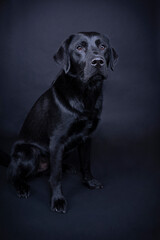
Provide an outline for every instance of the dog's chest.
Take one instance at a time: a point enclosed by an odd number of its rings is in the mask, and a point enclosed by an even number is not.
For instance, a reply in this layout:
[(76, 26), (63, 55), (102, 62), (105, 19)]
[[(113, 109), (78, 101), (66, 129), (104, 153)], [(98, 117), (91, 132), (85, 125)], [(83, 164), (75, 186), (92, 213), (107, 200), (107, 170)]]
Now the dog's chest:
[(78, 118), (70, 125), (70, 127), (67, 132), (67, 137), (65, 143), (65, 150), (68, 151), (72, 150), (73, 149), (83, 141), (85, 141), (89, 136), (96, 128), (99, 121), (99, 118), (96, 118), (96, 117), (92, 119), (87, 117), (88, 116), (82, 116)]
[(90, 99), (84, 103), (85, 105), (84, 110), (77, 118), (74, 124), (76, 127), (77, 133), (79, 133), (83, 136), (86, 136), (92, 133), (96, 128), (99, 121), (102, 108), (102, 96), (101, 96), (95, 100), (90, 101)]

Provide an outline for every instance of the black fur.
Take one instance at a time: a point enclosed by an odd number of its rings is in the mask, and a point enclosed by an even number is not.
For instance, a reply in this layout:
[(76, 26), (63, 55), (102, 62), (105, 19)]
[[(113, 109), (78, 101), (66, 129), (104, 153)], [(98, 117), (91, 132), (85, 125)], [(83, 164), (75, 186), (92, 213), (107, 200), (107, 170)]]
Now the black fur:
[(39, 98), (30, 111), (24, 123), (20, 132), (18, 141), (13, 145), (11, 156), (11, 162), (9, 166), (8, 173), (9, 178), (14, 185), (17, 191), (18, 197), (28, 197), (30, 193), (29, 187), (27, 183), (27, 178), (35, 175), (48, 169), (50, 170), (51, 202), (51, 209), (58, 212), (66, 213), (66, 201), (63, 195), (61, 186), (62, 172), (62, 161), (66, 153), (77, 147), (79, 152), (81, 170), (84, 183), (91, 189), (104, 187), (99, 181), (93, 178), (90, 167), (90, 148), (91, 142), (90, 137), (91, 133), (95, 130), (99, 121), (102, 108), (102, 98), (103, 80), (107, 78), (107, 67), (113, 68), (118, 57), (114, 49), (110, 46), (108, 38), (98, 33), (90, 32), (85, 33), (83, 32), (71, 36), (62, 44), (54, 58), (58, 63), (62, 65), (63, 70), (49, 89)]

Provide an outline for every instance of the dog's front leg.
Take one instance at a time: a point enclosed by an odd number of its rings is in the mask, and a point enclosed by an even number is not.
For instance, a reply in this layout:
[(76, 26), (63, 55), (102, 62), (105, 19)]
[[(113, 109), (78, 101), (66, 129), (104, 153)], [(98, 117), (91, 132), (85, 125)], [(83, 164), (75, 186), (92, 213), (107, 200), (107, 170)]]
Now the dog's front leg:
[(62, 178), (62, 162), (63, 150), (63, 146), (61, 145), (59, 146), (58, 146), (53, 149), (51, 147), (50, 154), (50, 180), (49, 180), (51, 188), (51, 210), (54, 211), (62, 213), (65, 213), (66, 211), (66, 206), (67, 204), (62, 192), (61, 180)]
[(83, 182), (88, 188), (93, 189), (103, 188), (103, 185), (96, 179), (92, 176), (91, 169), (91, 163), (90, 165), (91, 159), (91, 140), (89, 137), (84, 143), (80, 144), (78, 148), (80, 160), (80, 165), (83, 181)]

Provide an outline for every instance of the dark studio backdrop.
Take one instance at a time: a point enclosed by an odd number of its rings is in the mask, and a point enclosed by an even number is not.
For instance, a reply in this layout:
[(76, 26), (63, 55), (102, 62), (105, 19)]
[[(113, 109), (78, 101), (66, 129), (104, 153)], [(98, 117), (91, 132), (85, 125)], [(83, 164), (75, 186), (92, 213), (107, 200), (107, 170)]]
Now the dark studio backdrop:
[(158, 4), (154, 1), (140, 1), (136, 0), (126, 1), (107, 0), (91, 1), (87, 0), (75, 1), (63, 0), (55, 1), (48, 0), (44, 1), (40, 0), (9, 0), (0, 2), (0, 122), (0, 137), (1, 163), (5, 161), (5, 153), (9, 154), (12, 145), (28, 112), (35, 101), (50, 85), (55, 78), (60, 69), (53, 60), (53, 55), (57, 50), (63, 40), (73, 33), (81, 31), (96, 31), (107, 35), (119, 56), (119, 60), (115, 68), (114, 72), (110, 71), (108, 79), (105, 83), (104, 90), (104, 101), (101, 121), (96, 131), (93, 135), (92, 164), (94, 175), (104, 183), (104, 190), (94, 191), (88, 190), (81, 184), (79, 176), (73, 175), (64, 176), (64, 193), (68, 201), (68, 212), (65, 216), (50, 212), (49, 205), (49, 190), (47, 178), (36, 179), (31, 182), (32, 196), (27, 200), (18, 199), (12, 187), (7, 184), (5, 166), (0, 166), (0, 239), (7, 239), (102, 239), (153, 240), (160, 239), (159, 210), (159, 182), (160, 178), (159, 149), (159, 101), (158, 54)]

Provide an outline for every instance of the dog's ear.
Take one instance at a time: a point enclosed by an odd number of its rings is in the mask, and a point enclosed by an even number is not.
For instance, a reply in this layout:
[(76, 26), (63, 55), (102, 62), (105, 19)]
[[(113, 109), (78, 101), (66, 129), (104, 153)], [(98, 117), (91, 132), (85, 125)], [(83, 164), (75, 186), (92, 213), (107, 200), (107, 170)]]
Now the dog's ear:
[(58, 50), (57, 52), (53, 57), (55, 61), (59, 64), (61, 64), (66, 74), (69, 71), (70, 67), (70, 58), (68, 50), (69, 45), (73, 37), (73, 35), (70, 36), (70, 37), (63, 42), (61, 46)]
[(107, 49), (107, 68), (109, 65), (112, 71), (113, 71), (118, 59), (118, 55), (115, 50), (115, 49), (111, 47)]

